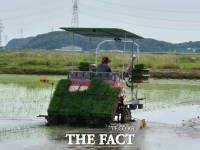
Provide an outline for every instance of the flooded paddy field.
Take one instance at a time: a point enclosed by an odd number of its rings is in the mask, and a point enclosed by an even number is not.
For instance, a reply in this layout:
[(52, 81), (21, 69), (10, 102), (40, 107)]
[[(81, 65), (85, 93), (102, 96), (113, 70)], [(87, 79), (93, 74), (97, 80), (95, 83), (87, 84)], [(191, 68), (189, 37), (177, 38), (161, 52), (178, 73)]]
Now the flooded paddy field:
[[(101, 146), (97, 145), (87, 146), (81, 145), (69, 146), (65, 137), (66, 133), (92, 133), (96, 135), (97, 138), (100, 133), (110, 133), (115, 137), (118, 132), (111, 127), (103, 129), (92, 129), (85, 127), (84, 128), (70, 127), (68, 125), (46, 126), (46, 119), (36, 117), (41, 114), (46, 115), (48, 106), (52, 92), (52, 84), (53, 82), (53, 91), (59, 79), (67, 77), (65, 76), (44, 76), (0, 75), (0, 149), (8, 150), (15, 149), (19, 150), (24, 149), (88, 149), (119, 149), (152, 150), (158, 149), (163, 150), (187, 150), (189, 149), (198, 150), (200, 146), (200, 80), (182, 80), (160, 79), (151, 79), (149, 84), (139, 84), (139, 97), (146, 98), (144, 109), (132, 111), (132, 115), (137, 121), (127, 124), (123, 124), (123, 126), (134, 126), (134, 131), (130, 132), (136, 135), (132, 140), (132, 145)], [(43, 78), (46, 77), (50, 79), (52, 83), (40, 83), (38, 78)], [(143, 129), (139, 129), (141, 124), (141, 119), (146, 119), (147, 127)]]

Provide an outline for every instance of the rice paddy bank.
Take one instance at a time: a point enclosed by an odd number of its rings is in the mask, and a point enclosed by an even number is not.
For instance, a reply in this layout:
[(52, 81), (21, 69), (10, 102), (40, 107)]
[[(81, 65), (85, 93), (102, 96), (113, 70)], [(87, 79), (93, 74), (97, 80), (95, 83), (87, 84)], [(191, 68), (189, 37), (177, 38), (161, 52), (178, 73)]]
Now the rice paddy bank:
[[(80, 62), (86, 62), (95, 63), (96, 53), (94, 52), (88, 53), (90, 52), (73, 52), (75, 53), (59, 51), (41, 50), (0, 50), (0, 74), (36, 74), (41, 75), (39, 74), (58, 75), (66, 75), (71, 70), (73, 64), (73, 70), (78, 70), (78, 65), (79, 67)], [(182, 78), (191, 79), (200, 79), (200, 53), (140, 53), (140, 56), (137, 56), (135, 62), (145, 63), (149, 65), (151, 69), (151, 77), (156, 78), (171, 78), (184, 79)], [(123, 61), (122, 58), (124, 58), (124, 66), (127, 67), (130, 63), (129, 59), (132, 54), (131, 52), (126, 52), (126, 54), (114, 52), (111, 53), (107, 52), (99, 52), (97, 58), (97, 63), (100, 63), (103, 56), (108, 56), (111, 60), (110, 66), (113, 72), (122, 73), (122, 65)]]
[[(150, 73), (151, 77), (149, 78), (158, 78), (162, 79), (163, 78), (180, 79), (200, 79), (200, 70), (190, 70), (172, 69), (151, 69)], [(0, 73), (1, 74), (15, 74), (40, 75), (67, 75), (71, 69), (67, 68), (44, 68), (38, 67), (30, 68), (18, 68), (14, 67), (16, 68), (10, 68), (2, 69)], [(121, 68), (117, 69), (113, 68), (113, 70), (111, 67), (112, 72), (116, 72), (121, 74)], [(78, 70), (76, 69), (75, 69), (73, 70)]]
[(175, 69), (154, 69), (150, 71), (151, 77), (154, 78), (158, 78), (162, 79), (163, 78), (178, 79), (200, 79), (200, 70), (191, 70)]

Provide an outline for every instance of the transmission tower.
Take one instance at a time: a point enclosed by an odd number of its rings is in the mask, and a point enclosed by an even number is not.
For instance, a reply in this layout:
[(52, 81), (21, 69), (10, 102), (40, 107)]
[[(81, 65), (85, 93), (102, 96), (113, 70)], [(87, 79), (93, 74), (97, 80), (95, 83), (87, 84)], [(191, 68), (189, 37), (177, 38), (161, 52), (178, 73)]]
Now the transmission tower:
[(72, 21), (71, 25), (73, 26), (71, 27), (78, 27), (79, 23), (78, 14), (78, 8), (79, 10), (78, 5), (78, 0), (72, 0), (73, 4), (73, 8), (72, 6), (73, 10)]
[(1, 23), (1, 19), (0, 21), (0, 47), (2, 47), (2, 41), (1, 36), (1, 32), (3, 32), (3, 24)]

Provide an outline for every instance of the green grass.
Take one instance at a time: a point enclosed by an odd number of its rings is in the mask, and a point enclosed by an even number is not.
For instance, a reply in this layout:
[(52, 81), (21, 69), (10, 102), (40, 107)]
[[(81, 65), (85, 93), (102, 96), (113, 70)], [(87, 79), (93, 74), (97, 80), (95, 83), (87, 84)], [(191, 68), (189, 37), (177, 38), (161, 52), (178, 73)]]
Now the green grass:
[[(195, 68), (196, 69), (200, 69), (200, 65), (198, 65), (200, 62), (200, 54), (198, 53), (162, 53), (141, 53), (140, 56), (140, 61), (145, 63), (149, 64), (150, 68), (155, 69), (191, 69)], [(183, 65), (186, 64), (188, 65)]]
[[(71, 70), (72, 62), (72, 58), (74, 61), (74, 70), (78, 70), (78, 65), (79, 67), (80, 62), (95, 62), (96, 54), (92, 51), (91, 55), (87, 52), (75, 52), (73, 55), (71, 52), (55, 51), (33, 50), (0, 50), (0, 73), (19, 74), (67, 74), (68, 71)], [(148, 64), (150, 68), (155, 69), (200, 69), (200, 54), (196, 53), (166, 53), (140, 53), (139, 62), (142, 62)], [(103, 56), (107, 56), (112, 60), (109, 64), (112, 70), (117, 69), (119, 70), (122, 66), (122, 62), (123, 54), (119, 53), (99, 52), (98, 55), (98, 64), (100, 63)], [(127, 52), (124, 56), (125, 67), (129, 65), (130, 63), (129, 59), (131, 55), (131, 52)], [(134, 64), (137, 64), (138, 58), (137, 56)]]
[(190, 62), (181, 62), (180, 64), (180, 68), (187, 69), (198, 69), (199, 71), (200, 67), (200, 62), (192, 62), (194, 63)]
[[(150, 83), (146, 84), (139, 84), (139, 88), (145, 90), (150, 90), (148, 91), (155, 90), (182, 90), (195, 91), (199, 91), (200, 89), (200, 87), (199, 80), (195, 81), (196, 80), (189, 81), (191, 80), (175, 80), (177, 79), (171, 80), (151, 80), (150, 78)], [(181, 82), (178, 82), (179, 81)]]

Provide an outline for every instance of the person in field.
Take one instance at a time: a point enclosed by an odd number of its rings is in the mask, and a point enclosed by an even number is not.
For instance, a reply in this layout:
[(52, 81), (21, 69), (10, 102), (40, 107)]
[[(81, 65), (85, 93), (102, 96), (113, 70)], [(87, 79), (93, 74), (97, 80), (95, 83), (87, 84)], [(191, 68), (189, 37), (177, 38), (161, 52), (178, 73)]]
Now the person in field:
[(101, 64), (96, 68), (96, 72), (111, 72), (111, 70), (109, 66), (108, 65), (109, 62), (110, 64), (111, 60), (110, 61), (108, 57), (103, 57), (102, 60)]

